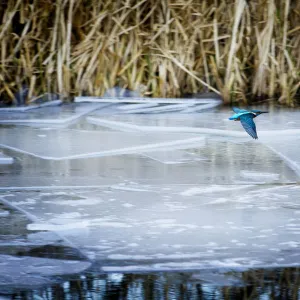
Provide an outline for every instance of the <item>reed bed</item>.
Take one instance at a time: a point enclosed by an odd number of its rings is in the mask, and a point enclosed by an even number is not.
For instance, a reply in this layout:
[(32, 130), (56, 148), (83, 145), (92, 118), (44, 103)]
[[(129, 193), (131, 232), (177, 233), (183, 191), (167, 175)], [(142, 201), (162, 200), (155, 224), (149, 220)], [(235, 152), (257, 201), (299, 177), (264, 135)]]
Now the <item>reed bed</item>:
[(135, 90), (142, 87), (146, 95), (158, 97), (175, 97), (183, 94), (211, 91), (221, 95), (225, 103), (236, 101), (247, 103), (266, 98), (274, 98), (283, 104), (293, 106), (300, 89), (300, 2), (288, 0), (229, 0), (139, 0), (102, 0), (2, 0), (0, 8), (0, 65), (0, 100), (9, 102), (14, 100), (14, 94), (24, 86), (28, 87), (27, 102), (33, 97), (48, 92), (58, 92), (66, 99), (74, 95), (87, 95), (102, 96), (106, 89), (117, 85)]

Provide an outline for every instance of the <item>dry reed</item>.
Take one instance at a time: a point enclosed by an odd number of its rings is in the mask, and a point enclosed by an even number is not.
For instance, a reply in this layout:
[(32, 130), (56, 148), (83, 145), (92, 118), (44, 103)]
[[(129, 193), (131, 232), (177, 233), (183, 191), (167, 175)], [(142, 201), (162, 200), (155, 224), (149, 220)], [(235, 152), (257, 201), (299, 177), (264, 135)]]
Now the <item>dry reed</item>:
[(300, 1), (260, 0), (247, 1), (243, 0), (228, 1), (222, 0), (139, 0), (106, 0), (102, 1), (82, 0), (2, 0), (0, 11), (1, 22), (0, 29), (0, 69), (0, 99), (13, 100), (15, 92), (25, 85), (29, 88), (28, 98), (47, 92), (58, 92), (65, 97), (85, 94), (99, 96), (108, 88), (117, 85), (133, 89), (145, 84), (148, 95), (167, 97), (179, 96), (184, 93), (192, 93), (204, 91), (213, 91), (222, 95), (225, 103), (235, 100), (246, 102), (264, 97), (277, 98), (281, 104), (295, 105), (295, 96), (300, 90)]

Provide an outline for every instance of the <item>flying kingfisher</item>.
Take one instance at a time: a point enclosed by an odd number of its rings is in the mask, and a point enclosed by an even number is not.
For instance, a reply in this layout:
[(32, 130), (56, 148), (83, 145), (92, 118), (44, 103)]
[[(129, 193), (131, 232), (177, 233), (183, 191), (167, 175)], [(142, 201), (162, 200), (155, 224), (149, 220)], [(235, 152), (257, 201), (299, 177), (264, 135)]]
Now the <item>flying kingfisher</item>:
[(263, 113), (268, 113), (267, 111), (253, 110), (245, 110), (234, 107), (232, 108), (235, 113), (232, 117), (229, 118), (229, 120), (240, 121), (245, 130), (252, 138), (257, 139), (258, 139), (257, 133), (256, 130), (256, 126), (253, 120), (254, 118)]

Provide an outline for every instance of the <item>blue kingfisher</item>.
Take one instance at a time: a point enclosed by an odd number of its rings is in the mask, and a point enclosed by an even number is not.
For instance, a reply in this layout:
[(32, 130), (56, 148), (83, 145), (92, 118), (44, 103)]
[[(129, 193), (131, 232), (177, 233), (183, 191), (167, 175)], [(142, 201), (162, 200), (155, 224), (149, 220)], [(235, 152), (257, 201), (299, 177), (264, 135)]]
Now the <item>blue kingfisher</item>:
[(253, 110), (245, 110), (234, 107), (232, 108), (235, 113), (232, 117), (229, 118), (229, 120), (240, 121), (245, 130), (252, 138), (257, 139), (258, 139), (257, 133), (256, 130), (256, 126), (253, 120), (254, 118), (263, 113), (268, 113), (267, 111)]

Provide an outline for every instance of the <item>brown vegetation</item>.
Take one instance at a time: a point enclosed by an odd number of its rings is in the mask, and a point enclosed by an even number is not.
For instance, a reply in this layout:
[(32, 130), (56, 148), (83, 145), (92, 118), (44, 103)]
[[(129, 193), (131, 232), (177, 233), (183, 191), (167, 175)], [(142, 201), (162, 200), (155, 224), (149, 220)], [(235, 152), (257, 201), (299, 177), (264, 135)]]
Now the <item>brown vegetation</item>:
[(102, 95), (107, 88), (117, 85), (135, 89), (141, 84), (146, 85), (148, 94), (157, 97), (179, 96), (186, 92), (214, 91), (221, 94), (226, 104), (233, 99), (246, 102), (252, 99), (264, 97), (276, 98), (283, 104), (294, 105), (294, 97), (299, 91), (300, 71), (300, 2), (288, 0), (235, 0), (139, 0), (102, 0), (2, 0), (0, 8), (0, 61), (1, 65), (0, 80), (0, 99), (14, 99), (14, 94), (23, 84), (29, 87), (28, 98), (47, 92), (58, 92), (65, 96), (86, 94), (98, 96)]

